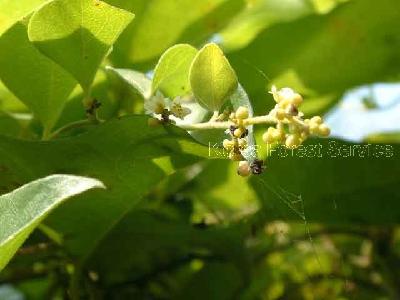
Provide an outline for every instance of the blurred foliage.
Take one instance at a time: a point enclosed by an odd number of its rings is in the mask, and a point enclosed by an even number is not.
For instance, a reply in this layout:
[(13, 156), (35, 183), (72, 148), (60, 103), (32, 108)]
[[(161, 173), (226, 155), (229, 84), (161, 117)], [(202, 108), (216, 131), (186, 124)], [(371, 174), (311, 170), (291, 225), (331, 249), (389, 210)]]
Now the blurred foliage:
[[(40, 8), (44, 1), (0, 0), (0, 189), (2, 195), (32, 181), (53, 174), (71, 174), (100, 179), (108, 189), (90, 191), (74, 198), (56, 208), (27, 240), (0, 275), (0, 299), (369, 299), (400, 299), (400, 210), (399, 175), (400, 163), (399, 132), (376, 133), (359, 144), (330, 139), (311, 141), (296, 151), (260, 148), (268, 169), (260, 176), (247, 179), (235, 175), (236, 166), (214, 148), (210, 159), (208, 145), (200, 145), (185, 132), (173, 126), (150, 128), (143, 113), (143, 101), (151, 92), (150, 78), (162, 53), (175, 44), (187, 43), (197, 48), (212, 40), (223, 48), (256, 113), (266, 113), (274, 103), (268, 91), (272, 84), (293, 87), (306, 97), (302, 109), (307, 114), (323, 114), (336, 105), (345, 92), (363, 84), (398, 81), (400, 73), (400, 5), (398, 0), (105, 0), (110, 4), (136, 14), (129, 26), (126, 21), (110, 36), (101, 30), (111, 25), (110, 16), (103, 16), (102, 23), (74, 24), (73, 29), (86, 27), (98, 33), (97, 37), (86, 33), (80, 42), (100, 51), (87, 66), (78, 46), (69, 41), (77, 38), (62, 22), (67, 1), (55, 0), (61, 26), (56, 31), (46, 23), (55, 21), (36, 13), (36, 27), (27, 26), (31, 14)], [(82, 104), (94, 71), (98, 70), (91, 88), (92, 96), (103, 104), (98, 113), (105, 123), (70, 129), (51, 141), (39, 141), (44, 130), (57, 129), (86, 117)], [(188, 72), (186, 60), (169, 74), (167, 70), (169, 56), (165, 56), (158, 70), (161, 85), (168, 95), (179, 95), (179, 87), (164, 85), (173, 75), (189, 93), (187, 81), (179, 75)], [(100, 61), (126, 24), (126, 29), (112, 47), (112, 52), (105, 62)], [(83, 84), (83, 90), (61, 67), (71, 71)], [(48, 106), (36, 106), (39, 97)], [(255, 127), (256, 140), (260, 141), (260, 131)], [(55, 35), (43, 34), (42, 26)]]

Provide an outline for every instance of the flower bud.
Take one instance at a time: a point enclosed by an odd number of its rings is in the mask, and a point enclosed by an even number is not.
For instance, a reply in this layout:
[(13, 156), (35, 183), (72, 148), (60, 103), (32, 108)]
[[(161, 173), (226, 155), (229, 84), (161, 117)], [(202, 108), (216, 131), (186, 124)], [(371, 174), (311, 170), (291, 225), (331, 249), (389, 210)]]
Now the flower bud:
[(276, 137), (274, 135), (275, 128), (270, 127), (267, 131), (263, 134), (262, 139), (264, 142), (264, 143), (269, 144), (274, 143), (276, 141)]
[(310, 121), (313, 123), (317, 124), (319, 125), (323, 123), (321, 122), (323, 122), (321, 117), (319, 116), (315, 116), (313, 117), (312, 117)]
[(309, 132), (312, 134), (318, 134), (319, 132), (319, 125), (315, 122), (314, 122), (311, 120), (309, 124)]
[(303, 100), (302, 96), (298, 93), (294, 93), (291, 100), (292, 104), (296, 106), (297, 108), (303, 101)]
[(301, 141), (300, 136), (297, 134), (289, 134), (286, 139), (285, 143), (286, 147), (290, 149), (294, 149), (301, 145)]
[(249, 112), (247, 107), (241, 106), (236, 110), (236, 113), (235, 114), (236, 118), (241, 119), (247, 119), (249, 116)]
[(250, 175), (251, 174), (251, 170), (250, 165), (248, 161), (240, 161), (238, 167), (237, 171), (238, 175), (243, 176), (241, 177), (246, 177)]
[(233, 149), (233, 145), (234, 145), (233, 141), (226, 139), (224, 139), (223, 143), (223, 147), (227, 150), (229, 151)]
[(234, 130), (233, 134), (236, 138), (240, 138), (243, 134), (244, 132), (243, 128), (238, 128)]
[(319, 135), (324, 136), (322, 137), (326, 137), (330, 135), (330, 128), (325, 124), (321, 124), (320, 126), (319, 124), (318, 131)]

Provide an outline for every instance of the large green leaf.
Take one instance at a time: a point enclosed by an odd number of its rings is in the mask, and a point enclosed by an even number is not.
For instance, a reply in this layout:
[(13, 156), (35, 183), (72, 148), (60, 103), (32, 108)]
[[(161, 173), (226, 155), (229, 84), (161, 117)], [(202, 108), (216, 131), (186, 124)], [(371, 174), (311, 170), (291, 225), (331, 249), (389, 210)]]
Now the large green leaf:
[[(400, 65), (400, 45), (397, 41), (400, 31), (400, 21), (398, 9), (392, 9), (398, 6), (398, 0), (384, 0), (379, 2), (372, 0), (354, 0), (342, 5), (325, 15), (315, 15), (285, 24), (281, 24), (270, 27), (260, 33), (254, 41), (245, 48), (229, 55), (230, 62), (237, 72), (241, 82), (255, 103), (256, 111), (264, 112), (269, 102), (272, 107), (271, 97), (267, 93), (267, 79), (259, 74), (259, 69), (272, 81), (279, 79), (290, 73), (298, 79), (303, 87), (315, 96), (338, 95), (349, 88), (366, 83), (389, 80), (393, 76), (399, 73)], [(292, 80), (280, 80), (280, 87), (294, 84)]]
[(51, 130), (58, 118), (68, 97), (76, 83), (70, 75), (56, 64), (38, 51), (30, 42), (27, 35), (27, 19), (14, 25), (0, 37), (0, 77), (4, 84), (23, 102), (32, 110), (35, 115), (41, 122), (47, 132)]
[[(157, 210), (134, 209), (125, 216), (113, 229), (107, 237), (98, 246), (88, 264), (89, 268), (97, 271), (107, 285), (116, 284), (127, 278), (134, 280), (163, 267), (167, 258), (171, 261), (181, 261), (185, 262), (187, 257), (196, 256), (202, 257), (200, 249), (208, 249), (204, 256), (217, 256), (232, 261), (240, 267), (240, 263), (243, 262), (244, 248), (242, 241), (242, 233), (237, 228), (223, 227), (218, 227), (206, 229), (196, 227), (186, 220), (170, 216), (159, 206)], [(226, 249), (231, 249), (227, 253)]]
[[(204, 0), (200, 1), (186, 0), (164, 1), (166, 0), (150, 0), (146, 1), (138, 0), (127, 1), (123, 0), (107, 0), (109, 3), (135, 12), (136, 16), (135, 22), (131, 24), (116, 45), (115, 53), (112, 56), (115, 61), (118, 65), (122, 64), (129, 65), (148, 62), (158, 58), (164, 51), (176, 43), (184, 32), (189, 29), (191, 25), (201, 20), (219, 8), (224, 4), (232, 2), (232, 0)], [(213, 28), (214, 21), (202, 22), (203, 28), (208, 29)], [(189, 34), (193, 37), (198, 37), (201, 32), (197, 30), (192, 30)], [(200, 44), (205, 40), (201, 39)], [(219, 18), (215, 17), (216, 21)]]
[(194, 59), (190, 69), (190, 82), (193, 93), (199, 103), (200, 104), (211, 111), (218, 111), (227, 99), (237, 89), (238, 81), (235, 73), (222, 51), (216, 44), (210, 43), (203, 47), (198, 53)]
[(83, 196), (81, 201), (71, 201), (55, 212), (49, 220), (51, 226), (65, 235), (68, 248), (73, 254), (87, 256), (125, 214), (133, 207), (141, 202), (143, 196), (149, 192), (158, 183), (176, 170), (192, 164), (208, 156), (209, 149), (196, 143), (187, 133), (172, 126), (149, 127), (147, 123), (148, 118), (144, 116), (133, 116), (122, 119), (111, 121), (97, 127), (84, 134), (75, 137), (46, 142), (32, 142), (12, 139), (4, 137), (0, 137), (0, 164), (2, 172), (0, 174), (1, 190), (7, 191), (20, 184), (55, 173), (71, 174), (89, 176), (101, 180), (107, 187), (107, 191), (98, 191)]
[(29, 38), (42, 52), (68, 71), (75, 77), (85, 91), (89, 90), (97, 70), (102, 61), (109, 52), (112, 46), (121, 33), (132, 20), (134, 15), (128, 12), (109, 5), (101, 1), (85, 0), (56, 0), (50, 2), (45, 5), (32, 16), (29, 26)]
[(0, 220), (1, 224), (0, 231), (0, 271), (2, 270), (25, 240), (35, 228), (47, 215), (64, 201), (73, 196), (93, 188), (104, 187), (101, 182), (93, 179), (82, 177), (66, 175), (53, 175), (27, 184), (8, 194), (0, 196)]
[(6, 31), (17, 22), (24, 17), (28, 15), (36, 8), (47, 0), (21, 0), (17, 1), (11, 0), (0, 0), (0, 35)]
[(315, 11), (314, 10), (309, 0), (277, 0), (261, 1), (257, 0), (249, 5), (229, 23), (229, 25), (220, 32), (221, 40), (223, 47), (230, 50), (239, 49), (246, 46), (264, 29), (276, 23), (289, 22), (311, 13)]
[(154, 93), (158, 90), (162, 91), (164, 95), (173, 99), (177, 96), (186, 94), (190, 92), (189, 71), (193, 60), (197, 53), (197, 49), (187, 44), (178, 44), (168, 49), (161, 57), (155, 69), (152, 84), (152, 93)]
[(259, 177), (253, 177), (252, 182), (269, 218), (284, 218), (302, 221), (304, 218), (310, 222), (320, 222), (326, 224), (398, 224), (400, 220), (400, 212), (398, 208), (400, 201), (400, 193), (395, 193), (400, 181), (398, 174), (400, 163), (399, 155), (400, 149), (398, 145), (373, 144), (354, 144), (330, 140), (314, 140), (297, 150), (290, 150), (282, 151), (282, 148), (275, 149), (267, 160), (267, 170)]

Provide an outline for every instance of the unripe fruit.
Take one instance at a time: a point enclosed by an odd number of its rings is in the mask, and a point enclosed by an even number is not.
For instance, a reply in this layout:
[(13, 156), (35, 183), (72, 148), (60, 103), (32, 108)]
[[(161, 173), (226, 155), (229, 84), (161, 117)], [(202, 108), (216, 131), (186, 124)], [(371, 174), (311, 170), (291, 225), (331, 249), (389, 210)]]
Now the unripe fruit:
[(319, 135), (324, 136), (322, 137), (326, 137), (330, 135), (330, 128), (325, 124), (321, 124), (320, 126), (319, 124), (318, 131)]
[(251, 170), (250, 165), (248, 161), (240, 161), (239, 164), (237, 171), (238, 175), (245, 177), (249, 176), (251, 174)]
[(247, 119), (249, 116), (249, 112), (247, 107), (241, 106), (236, 110), (236, 113), (235, 114), (236, 118), (241, 119)]
[(234, 144), (233, 141), (227, 140), (229, 139), (224, 139), (223, 143), (223, 147), (227, 150), (230, 151), (233, 147)]
[(294, 149), (298, 147), (301, 143), (301, 140), (298, 134), (289, 134), (286, 139), (285, 143), (286, 147), (290, 149)]

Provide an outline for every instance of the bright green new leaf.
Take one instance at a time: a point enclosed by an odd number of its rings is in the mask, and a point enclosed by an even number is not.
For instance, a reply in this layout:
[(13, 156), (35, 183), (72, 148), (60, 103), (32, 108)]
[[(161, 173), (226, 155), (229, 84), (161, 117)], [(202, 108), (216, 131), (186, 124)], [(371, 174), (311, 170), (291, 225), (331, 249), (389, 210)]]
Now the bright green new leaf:
[(216, 44), (210, 43), (203, 47), (196, 56), (192, 64), (190, 71), (190, 82), (192, 90), (199, 104), (212, 111), (218, 111), (227, 99), (236, 89), (238, 85), (238, 80), (236, 75), (222, 51)]
[(198, 51), (193, 47), (187, 44), (180, 44), (172, 47), (165, 52), (161, 57), (155, 69), (154, 77), (152, 83), (152, 93), (155, 93), (159, 88), (167, 97), (174, 98), (180, 95), (184, 95), (190, 92), (189, 72), (192, 62)]
[(28, 236), (43, 219), (56, 207), (62, 203), (66, 199), (90, 189), (104, 187), (102, 183), (94, 179), (68, 175), (54, 175), (31, 182), (5, 195), (0, 196), (0, 221), (1, 225), (0, 230), (0, 271), (2, 270)]
[(87, 0), (55, 0), (45, 5), (32, 16), (29, 26), (29, 38), (43, 53), (52, 59), (72, 74), (78, 81), (86, 92), (89, 90), (97, 70), (99, 66), (111, 49), (112, 46), (121, 33), (132, 20), (134, 15), (128, 12), (109, 5), (101, 1)]
[(21, 21), (14, 25), (0, 37), (0, 78), (6, 87), (11, 91), (26, 105), (32, 110), (37, 119), (39, 119), (47, 132), (51, 130), (58, 118), (70, 93), (76, 84), (76, 81), (65, 71), (60, 67), (38, 51), (29, 40), (27, 34), (27, 21)]
[(136, 92), (140, 94), (144, 99), (148, 99), (151, 95), (151, 79), (147, 78), (145, 74), (133, 70), (125, 69), (119, 69), (108, 66), (107, 65), (106, 70), (114, 74), (119, 78), (132, 89)]
[(11, 0), (0, 0), (0, 35), (6, 31), (13, 25), (17, 22), (24, 17), (28, 15), (36, 8), (47, 0), (17, 0), (19, 1)]

